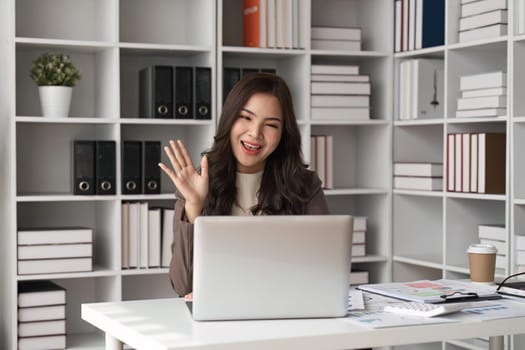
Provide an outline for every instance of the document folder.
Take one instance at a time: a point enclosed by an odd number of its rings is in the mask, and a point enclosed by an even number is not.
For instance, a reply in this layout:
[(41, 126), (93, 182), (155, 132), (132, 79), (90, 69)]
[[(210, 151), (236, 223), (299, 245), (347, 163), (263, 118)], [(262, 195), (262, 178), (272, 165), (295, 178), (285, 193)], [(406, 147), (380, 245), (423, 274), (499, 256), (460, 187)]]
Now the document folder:
[(421, 280), (410, 282), (386, 283), (362, 285), (356, 288), (367, 292), (382, 295), (402, 300), (429, 303), (442, 303), (451, 302), (487, 300), (498, 299), (502, 298), (493, 287), (454, 280), (443, 279), (434, 281), (428, 280)]

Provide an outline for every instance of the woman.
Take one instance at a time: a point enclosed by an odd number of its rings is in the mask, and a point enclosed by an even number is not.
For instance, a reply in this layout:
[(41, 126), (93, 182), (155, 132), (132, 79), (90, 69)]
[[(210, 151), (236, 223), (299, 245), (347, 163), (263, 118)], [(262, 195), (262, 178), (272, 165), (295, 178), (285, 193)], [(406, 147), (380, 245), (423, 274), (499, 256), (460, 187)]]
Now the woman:
[(193, 222), (198, 215), (273, 215), (328, 214), (328, 207), (318, 176), (306, 168), (301, 149), (301, 138), (294, 111), (290, 91), (284, 80), (274, 74), (257, 73), (247, 75), (233, 87), (225, 102), (213, 146), (202, 156), (199, 173), (194, 166), (187, 150), (181, 141), (170, 141), (170, 146), (164, 148), (173, 168), (160, 163), (160, 167), (171, 179), (177, 188), (174, 218), (174, 235), (170, 268), (170, 277), (175, 290), (181, 296), (192, 292), (193, 250)]

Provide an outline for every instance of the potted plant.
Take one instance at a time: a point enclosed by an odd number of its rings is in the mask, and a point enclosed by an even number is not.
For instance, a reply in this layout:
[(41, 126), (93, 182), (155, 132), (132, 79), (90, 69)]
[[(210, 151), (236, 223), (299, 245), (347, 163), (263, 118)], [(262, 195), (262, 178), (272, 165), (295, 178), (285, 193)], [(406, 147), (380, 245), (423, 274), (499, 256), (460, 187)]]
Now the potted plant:
[(46, 117), (68, 117), (72, 92), (72, 88), (79, 81), (81, 77), (79, 72), (72, 62), (69, 56), (61, 53), (43, 53), (34, 60), (30, 75), (34, 82), (38, 85), (40, 98), (43, 114)]

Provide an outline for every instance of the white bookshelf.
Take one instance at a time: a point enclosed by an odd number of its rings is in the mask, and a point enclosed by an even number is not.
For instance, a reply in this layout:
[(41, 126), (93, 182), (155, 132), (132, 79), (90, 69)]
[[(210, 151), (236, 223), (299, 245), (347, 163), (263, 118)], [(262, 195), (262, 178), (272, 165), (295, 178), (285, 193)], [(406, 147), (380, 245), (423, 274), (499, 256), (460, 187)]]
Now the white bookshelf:
[[(350, 214), (368, 217), (366, 237), (366, 257), (353, 258), (353, 267), (369, 271), (370, 283), (391, 280), (391, 163), (392, 124), (391, 113), (393, 102), (393, 92), (391, 83), (393, 76), (393, 47), (390, 35), (393, 24), (393, 3), (389, 1), (363, 1), (311, 0), (311, 26), (327, 26), (356, 27), (361, 28), (361, 51), (349, 52), (330, 50), (314, 50), (309, 48), (310, 36), (307, 36), (307, 69), (306, 76), (309, 82), (310, 67), (314, 64), (342, 64), (359, 65), (360, 74), (369, 74), (371, 84), (371, 93), (370, 97), (371, 119), (363, 122), (359, 121), (340, 123), (327, 120), (320, 121), (309, 118), (309, 135), (323, 134), (334, 135), (334, 189), (325, 191), (332, 213)], [(310, 105), (310, 94), (308, 90), (308, 105)]]
[[(139, 119), (138, 102), (138, 70), (152, 64), (207, 66), (212, 68), (212, 96), (216, 97), (216, 3), (208, 0), (189, 1), (185, 0), (147, 2), (132, 0), (119, 1), (77, 0), (7, 0), (0, 5), (2, 25), (0, 52), (4, 67), (0, 89), (1, 137), (0, 158), (2, 162), (2, 218), (4, 233), (1, 276), (6, 287), (2, 289), (2, 349), (17, 349), (17, 286), (19, 281), (51, 279), (67, 289), (67, 346), (72, 349), (103, 349), (104, 337), (80, 318), (80, 303), (174, 297), (167, 273), (168, 268), (154, 269), (121, 270), (121, 205), (123, 201), (146, 201), (153, 205), (172, 206), (174, 189), (166, 176), (162, 178), (161, 195), (121, 195), (120, 145), (123, 140), (159, 140), (165, 145), (170, 138), (184, 138), (195, 161), (201, 151), (210, 145), (215, 129), (216, 110), (212, 107), (212, 121)], [(18, 276), (16, 272), (16, 232), (19, 227), (91, 226), (94, 233), (94, 270), (90, 272)], [(32, 59), (44, 51), (68, 53), (81, 72), (83, 78), (74, 89), (69, 119), (42, 119), (37, 89), (28, 76)], [(76, 196), (72, 194), (71, 171), (71, 143), (76, 139), (113, 140), (117, 143), (117, 194), (108, 196)]]
[[(438, 119), (399, 120), (399, 104), (396, 100), (393, 127), (393, 161), (442, 162), (446, 166), (446, 134), (458, 132), (506, 132), (506, 192), (501, 195), (447, 192), (446, 189), (432, 192), (393, 189), (393, 227), (392, 231), (393, 249), (393, 280), (400, 281), (437, 278), (469, 279), (467, 250), (469, 244), (478, 242), (477, 224), (505, 224), (508, 229), (507, 241), (510, 246), (507, 250), (508, 262), (506, 269), (496, 269), (496, 279), (501, 279), (514, 271), (513, 236), (519, 233), (525, 233), (524, 207), (525, 188), (521, 179), (525, 174), (525, 163), (521, 149), (525, 146), (523, 142), (525, 103), (523, 97), (525, 87), (522, 77), (525, 72), (524, 58), (525, 50), (523, 34), (517, 34), (517, 0), (508, 0), (508, 35), (500, 37), (458, 44), (458, 24), (461, 1), (445, 0), (445, 46), (399, 53), (394, 54), (396, 85), (399, 80), (399, 64), (405, 60), (416, 58), (442, 58), (444, 62), (444, 115)], [(486, 72), (504, 69), (507, 73), (507, 116), (494, 118), (455, 118), (456, 104), (459, 93), (459, 76)], [(481, 341), (466, 340), (435, 344), (425, 344), (424, 349), (478, 349), (487, 348)], [(506, 349), (521, 349), (525, 343), (525, 336), (515, 336), (507, 338)], [(444, 168), (444, 180), (448, 172)]]
[[(334, 135), (334, 189), (324, 190), (332, 213), (368, 216), (367, 247), (367, 257), (354, 259), (354, 267), (369, 270), (371, 282), (390, 280), (391, 266), (391, 135), (393, 94), (392, 89), (393, 59), (390, 29), (393, 24), (393, 7), (390, 1), (378, 0), (367, 1), (359, 0), (342, 1), (332, 0), (312, 0), (300, 1), (301, 6), (305, 6), (305, 21), (301, 22), (301, 34), (306, 34), (306, 47), (302, 49), (247, 48), (242, 46), (242, 0), (218, 0), (217, 59), (218, 87), (217, 109), (220, 114), (223, 99), (222, 92), (222, 67), (273, 68), (286, 79), (292, 92), (295, 110), (303, 140), (303, 150), (306, 162), (310, 159), (310, 136), (318, 134)], [(370, 74), (372, 88), (371, 101), (371, 119), (367, 121), (312, 120), (310, 114), (310, 69), (312, 64), (359, 64), (361, 74)], [(314, 50), (310, 49), (310, 28), (314, 25), (321, 25), (362, 28), (362, 51)]]
[[(302, 135), (305, 160), (310, 158), (310, 135), (322, 133), (333, 135), (335, 148), (335, 187), (325, 192), (332, 213), (368, 216), (366, 256), (354, 259), (354, 267), (369, 270), (371, 282), (391, 281), (392, 259), (392, 195), (391, 182), (392, 149), (393, 63), (391, 32), (393, 24), (392, 0), (300, 0), (305, 16), (300, 33), (306, 37), (305, 49), (271, 49), (242, 47), (242, 0), (156, 0), (8, 0), (0, 2), (0, 60), (4, 68), (0, 74), (0, 187), (0, 217), (4, 234), (0, 251), (0, 275), (5, 287), (1, 289), (1, 348), (17, 349), (17, 283), (26, 280), (51, 279), (67, 289), (67, 343), (69, 349), (103, 349), (104, 336), (80, 319), (80, 303), (174, 297), (166, 269), (121, 270), (121, 204), (125, 201), (146, 201), (153, 205), (172, 206), (174, 197), (171, 182), (163, 175), (160, 195), (121, 195), (121, 142), (125, 140), (157, 140), (165, 144), (170, 139), (184, 139), (194, 161), (198, 162), (202, 151), (211, 145), (222, 103), (222, 68), (232, 66), (242, 67), (273, 68), (286, 80), (291, 89)], [(207, 66), (212, 67), (212, 120), (168, 120), (140, 118), (138, 107), (138, 70), (152, 64)], [(19, 227), (58, 227), (88, 226), (94, 230), (94, 272), (18, 276), (16, 270), (16, 232)], [(368, 121), (317, 121), (310, 118), (310, 66), (317, 64), (358, 64), (362, 72), (370, 75), (372, 86), (371, 102), (372, 118)], [(46, 50), (68, 53), (81, 72), (83, 78), (74, 89), (69, 119), (42, 118), (36, 85), (28, 78), (32, 59)], [(116, 142), (117, 194), (109, 196), (76, 196), (72, 194), (71, 173), (71, 143), (76, 139), (112, 140)], [(310, 49), (310, 25), (362, 27), (362, 51), (352, 52)]]

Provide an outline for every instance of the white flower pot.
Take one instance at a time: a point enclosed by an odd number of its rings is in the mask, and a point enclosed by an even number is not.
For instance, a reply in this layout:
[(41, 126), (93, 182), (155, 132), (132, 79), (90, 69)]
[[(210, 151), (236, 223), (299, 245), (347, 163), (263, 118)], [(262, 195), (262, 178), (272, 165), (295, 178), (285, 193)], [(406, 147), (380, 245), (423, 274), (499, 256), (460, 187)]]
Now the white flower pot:
[(44, 117), (61, 118), (65, 118), (69, 116), (69, 112), (72, 93), (72, 87), (64, 86), (39, 86), (39, 92), (42, 110)]

